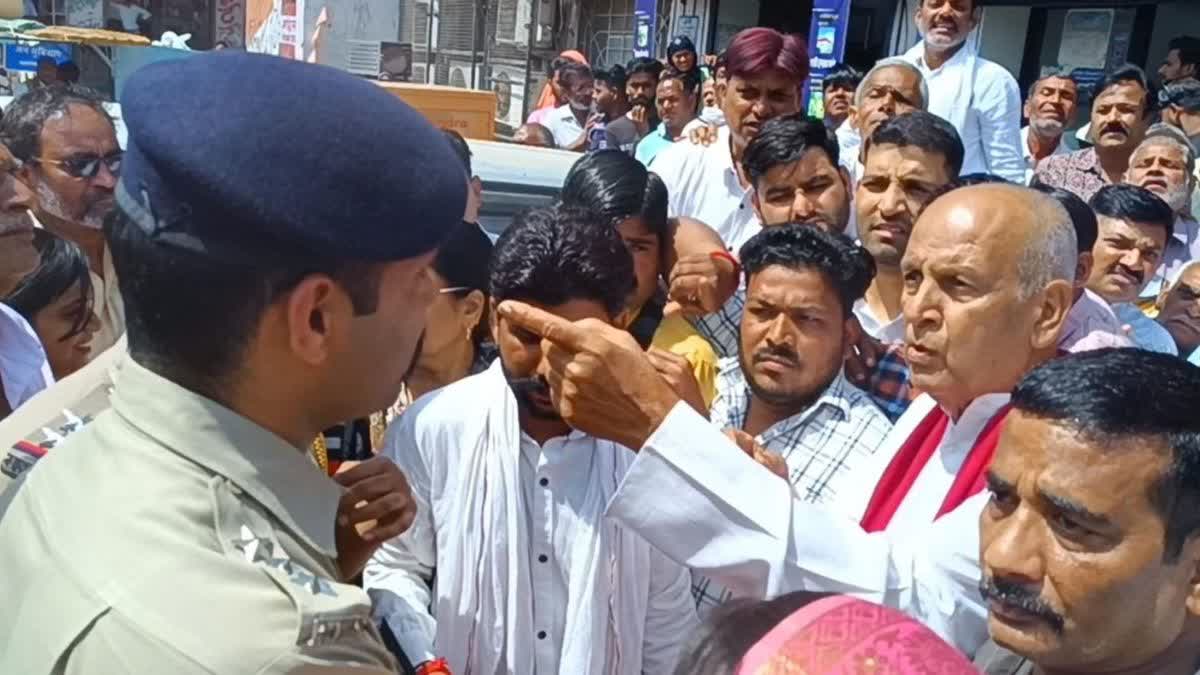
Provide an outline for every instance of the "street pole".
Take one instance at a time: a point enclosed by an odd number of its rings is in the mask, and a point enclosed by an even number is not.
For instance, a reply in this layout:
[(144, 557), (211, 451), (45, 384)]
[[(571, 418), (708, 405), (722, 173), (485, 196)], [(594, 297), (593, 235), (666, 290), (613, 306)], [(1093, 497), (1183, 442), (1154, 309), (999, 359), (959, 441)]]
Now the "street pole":
[(531, 19), (528, 30), (528, 39), (524, 80), (523, 99), (521, 120), (527, 119), (530, 111), (530, 84), (532, 49), (535, 41), (535, 32), (538, 25), (538, 11), (541, 0), (529, 0), (531, 3)]

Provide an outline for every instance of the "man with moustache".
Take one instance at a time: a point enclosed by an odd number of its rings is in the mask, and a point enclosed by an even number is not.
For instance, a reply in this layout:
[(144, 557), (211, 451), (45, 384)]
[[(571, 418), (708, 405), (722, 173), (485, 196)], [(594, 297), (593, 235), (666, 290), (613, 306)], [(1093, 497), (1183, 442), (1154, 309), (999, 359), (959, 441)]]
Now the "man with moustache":
[(850, 217), (851, 181), (847, 170), (839, 165), (839, 147), (819, 121), (798, 113), (778, 117), (766, 122), (759, 133), (747, 146), (742, 163), (743, 169), (753, 187), (752, 200), (755, 212), (764, 227), (795, 223), (815, 224), (838, 234), (845, 233)]
[(1193, 675), (1200, 672), (1200, 454), (1200, 370), (1163, 354), (1123, 349), (1083, 353), (1052, 361), (1029, 373), (1013, 390), (1012, 407), (987, 476), (989, 499), (979, 520), (979, 556), (983, 574), (979, 589), (988, 607), (988, 627), (993, 641), (977, 654), (975, 664), (987, 675), (1058, 675), (1062, 674)]
[(594, 94), (594, 78), (590, 68), (581, 64), (571, 63), (562, 67), (559, 72), (559, 78), (567, 103), (548, 114), (545, 119), (545, 124), (553, 136), (556, 146), (563, 149), (579, 152), (587, 151), (589, 136), (592, 128), (602, 119), (602, 115), (592, 112), (592, 105)]
[[(881, 447), (893, 425), (867, 394), (845, 380), (842, 363), (858, 341), (858, 329), (851, 310), (870, 281), (874, 266), (866, 251), (843, 236), (809, 225), (792, 224), (766, 228), (744, 245), (739, 256), (746, 275), (746, 308), (741, 320), (738, 356), (723, 358), (719, 364), (718, 393), (709, 418), (716, 427), (747, 438), (782, 460), (777, 467), (803, 501), (819, 504), (834, 502), (839, 475), (852, 472)], [(699, 575), (693, 581), (693, 593), (702, 616), (731, 597), (727, 589)], [(767, 134), (773, 119), (755, 141)]]
[(869, 139), (876, 128), (883, 122), (896, 116), (917, 110), (927, 110), (929, 102), (929, 92), (923, 76), (917, 67), (900, 57), (893, 57), (879, 60), (862, 80), (854, 93), (854, 103), (847, 121), (840, 126), (836, 134), (839, 143), (842, 163), (848, 170), (855, 184), (863, 174), (862, 139)]
[(1067, 72), (1054, 72), (1040, 78), (1030, 87), (1024, 107), (1024, 114), (1030, 122), (1021, 132), (1021, 144), (1026, 164), (1024, 184), (1029, 184), (1039, 163), (1049, 157), (1068, 154), (1072, 150), (1066, 143), (1064, 132), (1074, 121), (1077, 109), (1078, 95), (1077, 85)]
[(634, 124), (638, 139), (643, 138), (660, 124), (656, 107), (656, 90), (664, 68), (663, 64), (655, 59), (647, 57), (637, 57), (628, 62), (626, 69), (626, 97), (631, 109), (625, 114)]
[(670, 216), (695, 218), (716, 230), (728, 248), (736, 250), (762, 228), (752, 206), (752, 186), (741, 166), (746, 146), (759, 132), (766, 121), (778, 116), (797, 112), (800, 106), (799, 91), (809, 71), (807, 50), (803, 40), (795, 35), (784, 35), (770, 28), (756, 27), (741, 31), (733, 39), (726, 52), (728, 83), (718, 87), (718, 98), (728, 123), (716, 131), (716, 141), (707, 146), (694, 143), (678, 143), (660, 152), (654, 160), (654, 170), (666, 183), (670, 197)]
[(5, 111), (0, 127), (0, 139), (20, 162), (18, 177), (33, 189), (38, 198), (37, 219), (51, 232), (77, 244), (88, 257), (94, 292), (94, 311), (100, 320), (100, 328), (91, 341), (92, 355), (97, 355), (115, 343), (124, 330), (124, 310), (111, 255), (105, 243), (101, 227), (114, 204), (114, 193), (123, 158), (113, 123), (99, 98), (89, 90), (67, 86), (55, 86), (35, 90), (15, 100)]
[(1166, 244), (1172, 237), (1175, 217), (1168, 205), (1154, 193), (1136, 186), (1121, 184), (1102, 187), (1089, 203), (1097, 215), (1098, 236), (1093, 253), (1094, 263), (1087, 287), (1109, 303), (1119, 319), (1130, 327), (1132, 341), (1141, 348), (1175, 354), (1176, 349), (1169, 335), (1134, 304), (1159, 267)]
[(1191, 261), (1178, 269), (1168, 280), (1156, 302), (1158, 313), (1155, 320), (1165, 328), (1174, 340), (1180, 356), (1185, 357), (1193, 364), (1200, 365), (1200, 261)]
[(1020, 135), (1021, 100), (1017, 83), (1007, 69), (977, 55), (974, 48), (966, 44), (969, 35), (980, 23), (982, 16), (981, 0), (918, 0), (913, 19), (924, 39), (903, 56), (919, 67), (927, 82), (931, 95), (929, 111), (949, 121), (958, 130), (966, 152), (962, 169), (964, 174), (989, 173), (1015, 183), (1023, 182), (1026, 167), (1019, 147)]
[(1191, 217), (1191, 196), (1196, 186), (1194, 175), (1196, 167), (1195, 152), (1185, 136), (1172, 126), (1158, 124), (1148, 130), (1145, 139), (1131, 155), (1125, 182), (1146, 189), (1162, 198), (1174, 212), (1173, 236), (1168, 239), (1158, 267), (1151, 280), (1142, 291), (1140, 297), (1143, 305), (1152, 304), (1168, 277), (1186, 262), (1200, 257), (1200, 224)]
[(1088, 202), (1101, 187), (1122, 182), (1129, 165), (1130, 156), (1143, 139), (1153, 111), (1150, 86), (1144, 72), (1136, 66), (1127, 63), (1108, 75), (1096, 86), (1091, 115), (1091, 127), (1095, 142), (1094, 146), (1065, 155), (1047, 158), (1038, 166), (1035, 176), (1043, 184), (1072, 191)]
[[(604, 510), (635, 456), (627, 449), (572, 428), (561, 416), (558, 401), (547, 386), (548, 357), (538, 336), (492, 312), (492, 330), (501, 356), (488, 371), (457, 382), (416, 401), (390, 430), (384, 453), (404, 470), (419, 506), (412, 530), (384, 545), (367, 567), (364, 583), (374, 602), (376, 616), (387, 624), (411, 662), (436, 664), (452, 673), (603, 674), (669, 673), (674, 668), (683, 635), (697, 626), (686, 570), (650, 546), (633, 531), (604, 519)], [(534, 210), (517, 218), (496, 243), (489, 273), (492, 303), (519, 299), (567, 321), (591, 320), (608, 327), (625, 307), (634, 279), (633, 262), (616, 228), (585, 211), (560, 208)]]
[(609, 509), (609, 516), (637, 532), (669, 556), (729, 587), (735, 595), (762, 598), (797, 589), (850, 593), (909, 612), (968, 654), (986, 640), (985, 610), (979, 598), (978, 517), (988, 498), (982, 490), (1010, 390), (1028, 370), (1056, 355), (1057, 339), (1070, 306), (1077, 253), (1073, 227), (1062, 207), (1050, 197), (1013, 185), (982, 185), (952, 191), (932, 203), (917, 222), (904, 259), (906, 336), (915, 385), (925, 392), (896, 425), (885, 446), (838, 485), (838, 502), (828, 507), (802, 503), (789, 484), (745, 455), (753, 446), (738, 447), (705, 421), (663, 383), (630, 337), (597, 321), (571, 322), (524, 303), (501, 303), (501, 318), (540, 337), (549, 362), (546, 374), (557, 408), (572, 425), (639, 451)]

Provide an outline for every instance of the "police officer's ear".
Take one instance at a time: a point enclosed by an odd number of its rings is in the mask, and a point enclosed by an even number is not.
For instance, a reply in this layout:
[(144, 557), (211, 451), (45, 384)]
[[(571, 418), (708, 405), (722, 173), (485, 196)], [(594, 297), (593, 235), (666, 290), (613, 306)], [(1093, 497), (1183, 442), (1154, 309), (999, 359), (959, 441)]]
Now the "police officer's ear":
[[(313, 274), (300, 281), (282, 300), (289, 345), (295, 356), (312, 365), (322, 364), (329, 357), (335, 332), (344, 331), (355, 313), (352, 299), (333, 279), (325, 275)], [(346, 321), (338, 321), (340, 316)]]

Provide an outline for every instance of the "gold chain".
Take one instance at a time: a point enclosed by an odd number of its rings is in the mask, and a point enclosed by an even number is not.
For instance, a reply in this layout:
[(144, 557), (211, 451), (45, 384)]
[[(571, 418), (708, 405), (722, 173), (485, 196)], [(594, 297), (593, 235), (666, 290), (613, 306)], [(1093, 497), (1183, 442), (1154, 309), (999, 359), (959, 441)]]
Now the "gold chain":
[(327, 444), (323, 432), (320, 436), (319, 434), (312, 444), (312, 452), (318, 465), (328, 475), (329, 467), (329, 461)]

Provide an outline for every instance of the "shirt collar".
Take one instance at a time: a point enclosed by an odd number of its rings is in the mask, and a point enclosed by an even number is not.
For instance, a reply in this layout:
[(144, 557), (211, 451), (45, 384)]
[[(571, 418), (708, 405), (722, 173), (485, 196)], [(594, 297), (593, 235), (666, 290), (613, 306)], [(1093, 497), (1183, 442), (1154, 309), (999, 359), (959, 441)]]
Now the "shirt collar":
[(160, 376), (127, 357), (113, 394), (113, 409), (120, 417), (168, 450), (227, 478), (313, 547), (332, 557), (336, 557), (335, 520), (342, 489), (308, 460), (304, 450), (295, 447), (261, 426), (225, 407)]
[(949, 68), (963, 64), (967, 61), (971, 47), (969, 43), (964, 43), (952, 57), (936, 69), (930, 69), (926, 63), (925, 56), (927, 48), (923, 41), (920, 46), (919, 52), (916, 56), (917, 65), (923, 70), (933, 75), (935, 75)]

